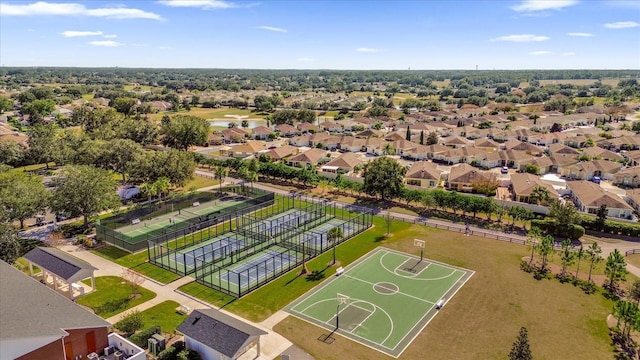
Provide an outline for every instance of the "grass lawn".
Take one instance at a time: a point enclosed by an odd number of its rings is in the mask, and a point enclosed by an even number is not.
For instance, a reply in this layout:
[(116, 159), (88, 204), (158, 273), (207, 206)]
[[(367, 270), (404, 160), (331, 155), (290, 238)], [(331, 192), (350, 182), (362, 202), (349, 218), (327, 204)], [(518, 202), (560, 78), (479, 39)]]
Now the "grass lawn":
[(141, 312), (141, 314), (145, 328), (152, 326), (159, 325), (163, 333), (174, 333), (175, 330), (187, 316), (176, 312), (176, 308), (181, 305), (174, 301), (166, 301)]
[[(15, 263), (14, 266), (25, 274), (30, 276), (28, 261), (24, 258), (18, 258)], [(40, 272), (39, 266), (33, 265), (33, 273), (36, 274)]]
[(625, 259), (627, 263), (633, 265), (637, 267), (640, 267), (640, 254), (631, 254), (633, 255), (626, 256)]
[[(414, 225), (404, 224), (394, 228), (392, 237), (376, 243), (374, 239), (381, 232), (375, 229), (356, 239), (351, 240), (338, 248), (338, 259), (345, 265), (344, 255), (357, 248), (381, 245), (409, 253), (416, 253), (413, 243), (414, 238), (426, 239), (425, 257), (477, 271), (473, 277), (429, 324), (400, 357), (404, 359), (422, 358), (429, 353), (429, 358), (482, 359), (506, 358), (520, 327), (525, 326), (528, 330), (532, 352), (536, 358), (557, 359), (600, 359), (613, 357), (605, 319), (612, 309), (613, 302), (604, 298), (601, 294), (587, 295), (571, 284), (562, 284), (555, 280), (535, 280), (532, 275), (519, 270), (519, 262), (527, 253), (527, 248), (519, 245)], [(325, 330), (289, 316), (274, 329), (317, 358), (328, 359), (359, 359), (386, 358), (381, 353), (338, 336), (328, 352), (327, 345), (316, 340)], [(274, 285), (267, 286), (273, 293), (288, 299), (293, 291), (301, 291), (290, 287), (294, 281), (283, 291)], [(246, 296), (265, 296), (267, 287)], [(227, 308), (235, 311), (245, 299), (230, 304)], [(581, 266), (588, 270), (587, 264)]]
[(180, 278), (181, 276), (152, 264), (148, 263), (148, 259), (147, 250), (132, 254), (113, 246), (108, 246), (103, 248), (92, 250), (93, 253), (106, 259), (128, 268), (130, 268), (146, 276), (164, 284), (174, 281)]
[[(205, 108), (195, 107), (188, 111), (182, 111), (176, 112), (170, 111), (164, 112), (160, 112), (153, 114), (149, 114), (149, 119), (156, 120), (160, 120), (164, 114), (169, 116), (178, 114), (183, 115), (190, 115), (208, 119), (221, 118), (219, 119), (225, 118), (225, 115), (240, 115), (247, 116), (251, 119), (261, 119), (264, 117), (257, 113), (251, 112), (252, 111), (247, 109), (225, 108)], [(229, 118), (229, 120), (234, 120), (233, 118)]]
[[(96, 314), (106, 319), (112, 316), (152, 299), (157, 295), (141, 286), (137, 289), (138, 297), (134, 299), (130, 299), (131, 291), (130, 285), (122, 278), (114, 276), (95, 277), (96, 287), (96, 291), (81, 297), (77, 299), (77, 303), (92, 308)], [(91, 285), (90, 280), (83, 280), (86, 284)]]
[(218, 180), (217, 180), (194, 175), (194, 177), (181, 189), (184, 191), (190, 191), (190, 189), (198, 189), (212, 186), (220, 184)]

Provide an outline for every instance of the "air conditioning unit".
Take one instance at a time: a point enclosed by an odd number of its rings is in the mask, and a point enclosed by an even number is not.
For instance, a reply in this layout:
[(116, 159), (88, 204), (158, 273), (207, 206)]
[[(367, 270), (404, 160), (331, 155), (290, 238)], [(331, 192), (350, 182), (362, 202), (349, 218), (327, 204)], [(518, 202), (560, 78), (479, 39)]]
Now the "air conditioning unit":
[(162, 351), (166, 348), (166, 341), (164, 337), (162, 335), (158, 334), (154, 334), (153, 336), (148, 339), (148, 347), (149, 351), (152, 355), (156, 356)]
[(107, 346), (109, 347), (105, 347), (104, 351), (104, 355), (109, 355), (113, 354), (116, 350), (115, 346)]
[(87, 355), (87, 359), (92, 360), (98, 360), (99, 358), (98, 354), (94, 352), (91, 353)]
[(125, 353), (124, 353), (120, 351), (115, 351), (113, 355), (116, 360), (125, 360), (126, 356)]

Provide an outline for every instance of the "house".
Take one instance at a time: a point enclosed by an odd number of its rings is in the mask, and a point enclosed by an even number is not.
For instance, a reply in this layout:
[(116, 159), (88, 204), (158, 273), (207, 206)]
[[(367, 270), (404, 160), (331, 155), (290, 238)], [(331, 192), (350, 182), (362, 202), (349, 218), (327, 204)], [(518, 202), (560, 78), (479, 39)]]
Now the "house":
[(361, 163), (361, 156), (353, 153), (344, 153), (335, 159), (330, 161), (325, 165), (321, 167), (321, 171), (325, 173), (350, 173), (357, 166)]
[[(224, 151), (227, 155), (238, 158), (245, 158), (249, 156), (255, 156), (260, 152), (265, 150), (265, 142), (253, 140), (249, 140), (244, 143), (234, 146), (229, 149)], [(221, 153), (223, 152), (221, 149)]]
[(630, 218), (633, 208), (618, 196), (602, 189), (599, 185), (589, 181), (571, 181), (566, 183), (571, 192), (573, 200), (578, 210), (584, 212), (592, 214), (596, 214), (601, 205), (606, 205), (609, 217)]
[(625, 159), (627, 159), (629, 167), (630, 166), (639, 166), (640, 164), (640, 150), (635, 150), (637, 151), (630, 151), (624, 152), (622, 153)]
[(235, 143), (242, 142), (248, 134), (243, 130), (235, 127), (233, 128), (229, 128), (225, 129), (220, 132), (221, 136), (225, 143)]
[(640, 150), (640, 136), (623, 136), (621, 137), (615, 138), (607, 140), (607, 139), (598, 142), (599, 146), (607, 149), (615, 151), (626, 150), (628, 151), (633, 150)]
[(193, 311), (175, 330), (184, 335), (186, 348), (199, 352), (203, 360), (217, 360), (238, 359), (244, 354), (256, 355), (245, 358), (260, 358), (260, 336), (268, 333), (231, 316), (214, 309), (199, 309)]
[(560, 155), (558, 154), (566, 155), (570, 155), (577, 156), (581, 154), (581, 152), (575, 149), (559, 143), (555, 143), (548, 146), (549, 154), (554, 155)]
[(292, 126), (288, 124), (281, 124), (276, 126), (276, 130), (280, 133), (280, 136), (285, 137), (290, 137), (297, 136), (300, 134), (300, 130), (299, 130)]
[(640, 166), (630, 168), (620, 171), (614, 175), (612, 180), (613, 184), (636, 188), (640, 187)]
[(549, 191), (550, 199), (557, 199), (559, 196), (558, 192), (549, 184), (544, 182), (536, 175), (525, 173), (517, 173), (511, 174), (510, 178), (512, 183), (511, 188), (514, 196), (514, 200), (518, 202), (532, 203), (531, 194), (534, 188), (539, 187), (543, 187)]
[(445, 146), (450, 147), (454, 149), (461, 148), (467, 146), (469, 143), (469, 141), (462, 137), (458, 136), (452, 136), (445, 138), (443, 142)]
[(258, 126), (252, 129), (251, 130), (251, 137), (256, 140), (267, 140), (271, 134), (275, 134), (274, 130), (268, 127), (264, 126)]
[(343, 132), (343, 127), (342, 125), (335, 122), (330, 121), (326, 121), (320, 124), (321, 129), (322, 129), (331, 133), (339, 133)]
[(367, 139), (358, 138), (351, 136), (343, 136), (340, 142), (337, 147), (341, 150), (351, 152), (358, 152), (366, 150), (366, 145)]
[(359, 138), (367, 138), (374, 137), (379, 138), (383, 136), (383, 132), (379, 130), (371, 129), (366, 129), (356, 134), (355, 136)]
[(446, 164), (469, 163), (475, 160), (477, 157), (482, 156), (486, 153), (483, 150), (472, 147), (462, 147), (464, 148), (452, 149), (447, 151), (436, 153), (433, 157), (433, 161)]
[(303, 133), (316, 133), (320, 131), (320, 129), (316, 126), (310, 123), (302, 122), (297, 124), (297, 129)]
[(36, 276), (42, 283), (52, 287), (55, 291), (64, 292), (71, 300), (75, 297), (74, 292), (80, 295), (84, 294), (84, 288), (79, 284), (82, 280), (91, 278), (91, 288), (95, 289), (94, 271), (97, 269), (88, 263), (56, 248), (50, 247), (36, 247), (23, 256), (28, 261), (30, 276), (34, 277), (34, 265), (41, 269)]
[(208, 141), (209, 145), (213, 146), (220, 145), (224, 144), (224, 139), (219, 134), (213, 133), (208, 136)]
[(448, 177), (448, 181), (447, 185), (450, 190), (469, 192), (473, 191), (473, 184), (478, 181), (491, 181), (491, 174), (480, 170), (466, 163), (460, 164), (452, 167)]
[(576, 164), (567, 166), (560, 169), (562, 176), (574, 179), (583, 180), (592, 180), (594, 176), (600, 177), (602, 179), (609, 179), (613, 178), (613, 174), (617, 172), (622, 166), (622, 164), (605, 160), (596, 160), (590, 161), (580, 162)]
[(388, 142), (382, 139), (376, 138), (368, 138), (370, 139), (366, 139), (366, 153), (368, 154), (372, 154), (378, 156), (379, 156), (383, 155), (385, 147)]
[(50, 360), (85, 359), (92, 353), (102, 354), (105, 348), (113, 346), (113, 350), (132, 360), (146, 360), (145, 351), (126, 340), (109, 333), (111, 324), (61, 295), (55, 291), (0, 260), (0, 282), (3, 286), (0, 295), (0, 359), (35, 360), (45, 359)]
[(473, 147), (487, 151), (495, 151), (499, 149), (500, 148), (500, 144), (488, 138), (477, 139), (473, 144)]
[(405, 184), (426, 188), (432, 188), (438, 186), (442, 173), (442, 171), (437, 168), (437, 165), (431, 162), (423, 161), (419, 161), (414, 163), (405, 175)]
[(618, 153), (599, 147), (588, 147), (583, 150), (583, 154), (587, 155), (592, 159), (601, 159), (613, 161), (618, 161), (623, 159), (623, 156)]
[(640, 189), (635, 189), (627, 191), (626, 195), (627, 201), (635, 210), (640, 212)]
[(268, 155), (273, 161), (278, 161), (291, 156), (297, 154), (299, 150), (299, 148), (291, 146), (292, 145), (283, 145), (285, 146), (278, 147), (271, 149), (264, 154)]
[(297, 155), (293, 156), (288, 159), (288, 165), (298, 167), (305, 167), (309, 165), (314, 167), (325, 160), (328, 153), (327, 151), (322, 149), (313, 148), (308, 150)]
[(542, 148), (527, 142), (511, 141), (504, 144), (506, 150), (520, 151), (524, 152), (529, 155), (536, 156), (540, 156), (543, 152)]

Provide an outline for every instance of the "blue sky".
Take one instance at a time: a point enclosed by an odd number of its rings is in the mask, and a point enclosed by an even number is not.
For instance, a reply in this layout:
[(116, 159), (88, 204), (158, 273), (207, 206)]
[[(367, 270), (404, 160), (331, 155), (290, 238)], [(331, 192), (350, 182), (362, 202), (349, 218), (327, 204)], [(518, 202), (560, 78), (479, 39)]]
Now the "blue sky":
[(210, 68), (313, 69), (409, 69), (501, 69), (640, 69), (640, 1), (609, 0), (503, 1), (258, 1), (253, 2), (225, 0), (95, 1), (72, 0), (61, 1), (1, 0), (0, 5), (0, 64), (7, 66), (53, 66)]

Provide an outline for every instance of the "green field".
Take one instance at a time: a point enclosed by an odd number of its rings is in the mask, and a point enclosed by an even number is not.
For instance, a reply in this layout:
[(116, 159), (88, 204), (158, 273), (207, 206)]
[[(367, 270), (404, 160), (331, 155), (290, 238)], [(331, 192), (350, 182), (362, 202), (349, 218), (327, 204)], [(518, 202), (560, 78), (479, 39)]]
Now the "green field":
[(187, 315), (179, 313), (175, 310), (180, 306), (176, 301), (165, 301), (139, 313), (142, 317), (145, 328), (157, 325), (160, 326), (162, 332), (167, 333), (174, 333), (175, 329), (186, 319)]
[(287, 307), (289, 313), (316, 325), (394, 357), (398, 356), (408, 347), (411, 342), (441, 310), (436, 305), (441, 300), (443, 305), (456, 293), (473, 274), (472, 271), (455, 267), (383, 248), (379, 248), (345, 269), (342, 275), (330, 278), (313, 292), (307, 294)]
[[(156, 293), (139, 286), (136, 292), (136, 297), (132, 296), (132, 288), (123, 278), (115, 276), (104, 276), (95, 278), (95, 282), (96, 290), (77, 299), (76, 302), (92, 309), (98, 315), (105, 319), (141, 304), (156, 297)], [(91, 280), (83, 280), (84, 284), (91, 285)]]

